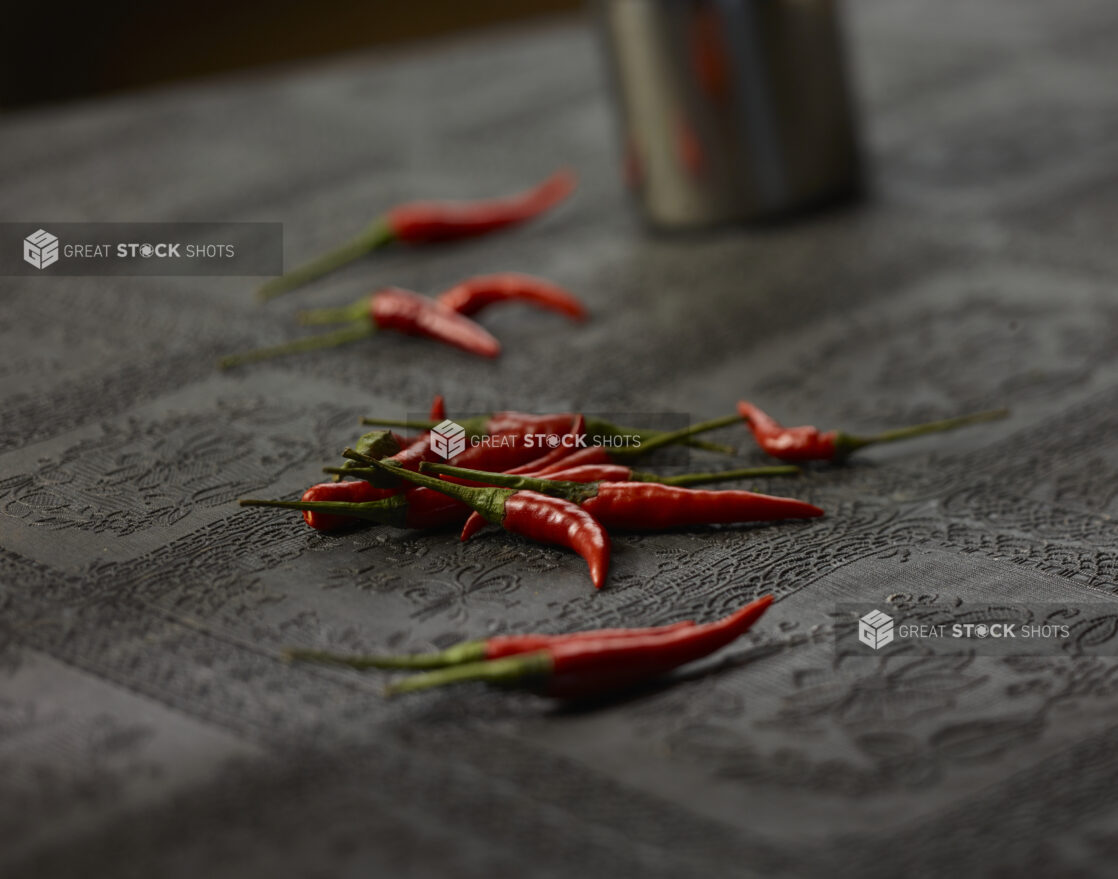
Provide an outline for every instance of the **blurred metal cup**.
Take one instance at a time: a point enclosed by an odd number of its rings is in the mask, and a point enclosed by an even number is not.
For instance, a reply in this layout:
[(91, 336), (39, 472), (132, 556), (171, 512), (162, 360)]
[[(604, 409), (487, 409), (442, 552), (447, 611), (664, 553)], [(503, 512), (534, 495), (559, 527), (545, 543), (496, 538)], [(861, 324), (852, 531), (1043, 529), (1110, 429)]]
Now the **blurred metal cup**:
[(771, 217), (857, 193), (861, 178), (854, 111), (845, 70), (837, 0), (598, 0), (599, 14), (621, 109), (625, 148), (625, 178), (638, 194), (647, 218), (657, 226), (684, 227)]

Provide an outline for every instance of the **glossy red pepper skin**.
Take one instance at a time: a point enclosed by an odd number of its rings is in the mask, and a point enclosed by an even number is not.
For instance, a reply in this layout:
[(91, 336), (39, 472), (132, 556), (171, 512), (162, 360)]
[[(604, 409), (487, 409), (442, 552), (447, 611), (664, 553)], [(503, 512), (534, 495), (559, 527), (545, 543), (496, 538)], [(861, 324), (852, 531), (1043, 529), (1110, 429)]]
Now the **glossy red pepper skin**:
[(408, 501), (404, 521), (404, 527), (423, 530), (445, 527), (461, 523), (471, 511), (466, 505), (437, 491), (422, 487), (414, 487), (404, 492)]
[(561, 545), (572, 549), (585, 559), (589, 567), (591, 579), (596, 589), (602, 588), (608, 571), (610, 556), (610, 540), (604, 529), (593, 517), (570, 502), (533, 492), (521, 491), (511, 494), (505, 501), (504, 516), (501, 523), (506, 530), (533, 540)]
[[(381, 500), (398, 493), (398, 489), (375, 487), (367, 482), (366, 481), (326, 482), (309, 487), (301, 497), (301, 501), (322, 502), (344, 502), (357, 503)], [(307, 525), (316, 530), (327, 532), (343, 530), (360, 523), (358, 519), (348, 516), (319, 512), (303, 511), (302, 515)]]
[(817, 460), (834, 461), (838, 455), (838, 431), (821, 432), (814, 426), (802, 426), (786, 428), (766, 413), (747, 401), (739, 401), (737, 405), (738, 412), (746, 422), (758, 445), (768, 454), (781, 460), (796, 462)]
[[(519, 466), (506, 471), (511, 474), (528, 473), (536, 472), (568, 458), (577, 450), (573, 445), (565, 445), (561, 440), (559, 445), (546, 451), (537, 457)], [(576, 440), (585, 434), (585, 418), (580, 414), (575, 416), (565, 436)]]
[(585, 465), (601, 465), (610, 464), (611, 460), (606, 450), (601, 445), (590, 445), (586, 447), (573, 452), (559, 461), (534, 471), (530, 475), (550, 478), (553, 473)]
[[(564, 469), (552, 471), (546, 474), (546, 478), (554, 480), (584, 483), (601, 482), (624, 482), (633, 479), (633, 469), (627, 466), (616, 464), (585, 464)], [(526, 475), (541, 476), (539, 472)]]
[(596, 495), (583, 501), (580, 506), (607, 528), (631, 530), (657, 530), (678, 527), (816, 517), (824, 515), (822, 508), (799, 500), (758, 494), (749, 491), (691, 489), (653, 483), (604, 483), (599, 483)]
[(526, 463), (539, 455), (539, 444), (528, 445), (527, 436), (534, 434), (563, 434), (569, 429), (573, 416), (570, 412), (551, 415), (532, 415), (516, 412), (498, 412), (489, 417), (481, 434), (489, 437), (490, 441), (468, 446), (466, 450), (452, 460), (458, 466), (503, 472)]
[(507, 272), (473, 277), (458, 284), (438, 296), (436, 300), (463, 315), (472, 315), (496, 303), (509, 302), (523, 302), (556, 312), (578, 321), (584, 320), (587, 315), (585, 307), (573, 294), (561, 287), (543, 279), (521, 273)]
[(500, 343), (481, 326), (452, 310), (411, 291), (393, 287), (378, 291), (369, 298), (369, 319), (379, 329), (387, 329), (411, 335), (421, 336), (445, 343), (476, 355), (492, 358), (500, 354)]
[(546, 649), (551, 661), (551, 670), (542, 686), (543, 693), (557, 698), (572, 699), (599, 695), (627, 687), (662, 675), (680, 666), (705, 657), (731, 643), (745, 633), (769, 607), (773, 600), (772, 596), (765, 596), (719, 621), (666, 633), (622, 640), (604, 639), (597, 641), (581, 640), (557, 644)]
[(507, 197), (463, 202), (433, 201), (411, 202), (394, 207), (385, 215), (385, 223), (395, 240), (411, 244), (436, 242), (478, 236), (535, 218), (567, 198), (577, 185), (575, 175), (568, 169), (561, 169), (533, 188)]
[(621, 640), (661, 635), (695, 627), (695, 622), (688, 620), (662, 626), (643, 629), (630, 629), (620, 628), (592, 630), (555, 635), (539, 634), (495, 636), (484, 641), (482, 651), (484, 659), (498, 659), (553, 647), (559, 644), (587, 641)]
[[(436, 670), (402, 680), (388, 689), (390, 693), (410, 692), (456, 683), (479, 681), (520, 686), (560, 699), (577, 699), (599, 696), (637, 685), (711, 654), (733, 642), (751, 628), (774, 601), (768, 594), (715, 623), (632, 631), (622, 637), (589, 632), (563, 640), (534, 640), (532, 635), (512, 645), (516, 652), (477, 660), (479, 642), (469, 642), (439, 654), (418, 657), (419, 663), (391, 658), (379, 664), (386, 667), (428, 667)], [(307, 658), (323, 657), (336, 662), (335, 656), (311, 653)], [(353, 663), (363, 667), (360, 656)]]

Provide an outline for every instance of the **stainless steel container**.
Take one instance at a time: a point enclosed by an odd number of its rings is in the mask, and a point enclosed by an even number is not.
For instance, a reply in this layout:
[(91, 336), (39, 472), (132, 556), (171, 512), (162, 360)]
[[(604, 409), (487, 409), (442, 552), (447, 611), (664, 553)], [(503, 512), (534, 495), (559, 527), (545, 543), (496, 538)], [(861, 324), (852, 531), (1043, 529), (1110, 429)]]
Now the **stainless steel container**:
[(836, 0), (600, 0), (597, 4), (621, 111), (626, 179), (637, 193), (648, 220), (659, 226), (684, 227), (771, 217), (858, 192), (861, 178), (854, 109), (848, 86)]

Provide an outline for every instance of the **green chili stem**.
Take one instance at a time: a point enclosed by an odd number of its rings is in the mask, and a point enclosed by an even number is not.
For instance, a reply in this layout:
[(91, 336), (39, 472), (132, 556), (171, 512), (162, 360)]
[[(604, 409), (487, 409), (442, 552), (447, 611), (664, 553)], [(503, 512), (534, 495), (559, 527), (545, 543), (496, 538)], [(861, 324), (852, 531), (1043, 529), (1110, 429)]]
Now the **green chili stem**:
[(363, 298), (357, 302), (347, 306), (332, 308), (324, 308), (299, 311), (298, 318), (301, 325), (317, 325), (343, 323), (352, 323), (363, 319), (367, 319), (369, 311), (368, 298)]
[(239, 499), (238, 505), (248, 507), (266, 507), (287, 509), (305, 512), (319, 512), (354, 517), (373, 521), (382, 524), (398, 524), (400, 517), (406, 509), (407, 501), (403, 495), (396, 495), (378, 501), (356, 502), (332, 501), (289, 501), (265, 499)]
[(518, 490), (527, 490), (564, 498), (576, 504), (595, 494), (597, 483), (583, 483), (542, 478), (516, 474), (498, 473), (429, 462), (420, 463), (421, 473), (435, 473), (462, 478), (477, 482)]
[(360, 422), (364, 425), (390, 427), (408, 430), (420, 430), (429, 431), (440, 422), (425, 420), (412, 420), (390, 419), (363, 417)]
[(776, 465), (760, 467), (736, 469), (707, 473), (691, 473), (672, 476), (662, 476), (650, 473), (634, 472), (632, 477), (634, 481), (653, 482), (667, 485), (682, 486), (689, 486), (759, 477), (799, 475), (803, 471), (800, 467), (793, 465)]
[(450, 482), (406, 469), (398, 465), (390, 465), (348, 448), (343, 453), (343, 457), (371, 465), (375, 469), (391, 474), (417, 485), (432, 489), (459, 501), (475, 510), (488, 521), (500, 525), (504, 518), (504, 500), (514, 492), (508, 489), (472, 487)]
[(377, 668), (386, 669), (433, 669), (482, 661), (485, 655), (485, 641), (467, 641), (435, 653), (404, 655), (348, 655), (308, 649), (289, 649), (284, 652), (287, 659), (318, 662), (346, 666), (357, 669)]
[(933, 433), (947, 431), (977, 423), (1001, 419), (1009, 416), (1009, 409), (1001, 408), (949, 418), (891, 430), (868, 436), (857, 436), (841, 433), (839, 435), (837, 445), (848, 453), (868, 445), (898, 441)]
[(548, 651), (539, 651), (495, 660), (476, 662), (444, 668), (424, 674), (408, 677), (386, 688), (386, 695), (394, 695), (453, 684), (478, 681), (494, 684), (520, 683), (526, 679), (544, 678), (551, 672), (553, 664)]
[(733, 456), (737, 454), (737, 449), (729, 445), (698, 439), (690, 438), (680, 442), (681, 445), (708, 451), (720, 454)]
[(225, 369), (244, 364), (302, 352), (338, 346), (370, 336), (377, 331), (372, 321), (362, 321), (360, 324), (323, 335), (314, 336), (274, 346), (227, 356), (218, 361), (220, 368)]
[(628, 455), (643, 455), (667, 445), (688, 439), (694, 435), (739, 423), (742, 417), (736, 414), (730, 415), (702, 422), (672, 432), (660, 432), (650, 440), (642, 443), (640, 447), (611, 450), (611, 455), (621, 456)]
[(356, 259), (395, 240), (395, 234), (385, 221), (377, 220), (356, 237), (338, 247), (299, 266), (289, 272), (262, 285), (256, 293), (260, 301), (267, 301), (336, 270)]

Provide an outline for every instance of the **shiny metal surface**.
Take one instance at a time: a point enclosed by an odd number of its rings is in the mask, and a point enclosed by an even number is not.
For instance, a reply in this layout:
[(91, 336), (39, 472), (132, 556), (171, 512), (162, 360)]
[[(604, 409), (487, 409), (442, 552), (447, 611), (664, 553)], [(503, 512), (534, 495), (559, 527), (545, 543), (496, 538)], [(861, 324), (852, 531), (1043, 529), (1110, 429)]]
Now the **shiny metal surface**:
[(855, 113), (845, 68), (838, 4), (832, 0), (599, 0), (598, 11), (621, 112), (625, 178), (639, 198), (647, 218), (657, 226), (684, 227), (775, 216), (857, 192), (861, 180)]

